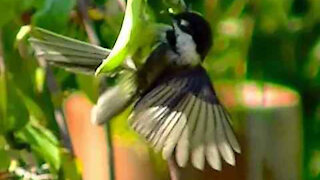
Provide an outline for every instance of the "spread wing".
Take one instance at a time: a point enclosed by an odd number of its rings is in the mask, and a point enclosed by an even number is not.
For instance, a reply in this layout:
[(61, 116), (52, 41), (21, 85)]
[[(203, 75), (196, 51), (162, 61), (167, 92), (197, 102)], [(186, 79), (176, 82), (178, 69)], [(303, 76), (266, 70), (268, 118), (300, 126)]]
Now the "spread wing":
[(84, 73), (89, 73), (93, 74), (97, 68), (101, 63), (109, 54), (110, 50), (81, 41), (60, 35), (41, 28), (33, 28), (30, 39), (29, 40), (32, 46), (35, 50), (37, 57), (44, 58), (50, 65), (58, 66), (70, 71)]
[(221, 158), (225, 160), (228, 164), (235, 165), (235, 160), (234, 151), (240, 153), (240, 148), (230, 123), (230, 116), (219, 102), (207, 74), (203, 68), (200, 66), (196, 68), (184, 70), (178, 73), (161, 77), (159, 81), (148, 91), (141, 98), (136, 104), (130, 119), (131, 126), (149, 142), (158, 151), (162, 150), (162, 154), (165, 159), (175, 154), (176, 161), (179, 166), (183, 167), (187, 164), (190, 155), (193, 166), (199, 169), (204, 169), (205, 159), (213, 169), (221, 170)]

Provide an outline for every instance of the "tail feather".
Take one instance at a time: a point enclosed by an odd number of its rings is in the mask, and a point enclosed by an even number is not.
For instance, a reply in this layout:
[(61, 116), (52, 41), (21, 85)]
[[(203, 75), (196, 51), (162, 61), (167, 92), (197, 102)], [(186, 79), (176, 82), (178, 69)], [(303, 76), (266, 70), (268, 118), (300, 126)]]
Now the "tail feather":
[(50, 64), (64, 68), (70, 71), (85, 73), (94, 73), (96, 68), (100, 65), (105, 58), (110, 54), (110, 50), (84, 42), (74, 39), (57, 34), (40, 28), (33, 28), (29, 41), (36, 52), (36, 56), (39, 58), (43, 58)]

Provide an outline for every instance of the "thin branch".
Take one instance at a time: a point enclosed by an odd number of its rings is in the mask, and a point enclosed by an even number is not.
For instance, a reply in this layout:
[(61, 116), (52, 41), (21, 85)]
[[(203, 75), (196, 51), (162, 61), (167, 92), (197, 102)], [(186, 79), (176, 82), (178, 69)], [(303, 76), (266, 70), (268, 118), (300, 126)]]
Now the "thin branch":
[(108, 157), (109, 175), (109, 180), (115, 180), (115, 172), (114, 159), (114, 155), (112, 142), (111, 127), (110, 121), (109, 121), (104, 125), (105, 133), (106, 143), (107, 147)]
[(100, 45), (100, 42), (97, 36), (93, 27), (93, 23), (91, 19), (89, 18), (88, 11), (88, 5), (90, 2), (91, 1), (82, 0), (78, 0), (78, 8), (81, 18), (82, 16), (84, 26), (88, 36), (90, 43), (97, 45)]

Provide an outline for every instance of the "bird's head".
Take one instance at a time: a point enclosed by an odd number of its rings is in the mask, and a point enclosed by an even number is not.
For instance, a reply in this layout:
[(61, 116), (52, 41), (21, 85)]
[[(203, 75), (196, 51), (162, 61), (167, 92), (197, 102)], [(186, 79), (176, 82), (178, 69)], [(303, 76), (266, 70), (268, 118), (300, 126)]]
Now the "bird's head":
[(178, 53), (182, 54), (186, 53), (190, 55), (192, 53), (196, 54), (200, 59), (201, 61), (205, 58), (209, 51), (212, 45), (212, 35), (210, 26), (208, 22), (200, 15), (196, 13), (190, 12), (185, 12), (171, 16), (173, 21), (172, 26), (173, 24), (173, 35), (168, 39), (171, 45), (173, 45), (175, 49)]

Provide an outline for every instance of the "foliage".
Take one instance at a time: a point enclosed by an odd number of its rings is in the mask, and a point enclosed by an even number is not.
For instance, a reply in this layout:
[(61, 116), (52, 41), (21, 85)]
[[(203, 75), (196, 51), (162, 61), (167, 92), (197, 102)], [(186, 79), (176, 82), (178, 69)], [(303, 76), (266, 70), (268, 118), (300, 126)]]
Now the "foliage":
[[(126, 12), (124, 18), (122, 27), (117, 40), (112, 50), (110, 55), (104, 61), (97, 70), (96, 74), (103, 72), (107, 72), (113, 70), (123, 62), (127, 56), (134, 56), (135, 52), (140, 48), (145, 47), (150, 47), (154, 34), (148, 31), (153, 31), (150, 24), (150, 20), (146, 19), (149, 17), (145, 17), (144, 9), (147, 9), (145, 0), (129, 0), (127, 4)], [(142, 29), (145, 34), (144, 37), (139, 36), (139, 32), (142, 32)]]
[[(18, 44), (15, 39), (21, 26), (30, 24), (48, 29), (80, 40), (89, 41), (87, 32), (81, 16), (77, 12), (77, 0), (0, 0), (0, 160), (0, 172), (14, 172), (19, 167), (26, 169), (31, 166), (36, 167), (40, 172), (44, 172), (43, 165), (49, 165), (50, 174), (63, 179), (79, 179), (79, 170), (70, 151), (66, 151), (64, 139), (55, 117), (55, 113), (59, 112), (63, 98), (72, 91), (84, 91), (94, 103), (98, 93), (98, 82), (94, 77), (83, 75), (75, 75), (56, 68), (44, 70), (33, 56), (29, 45), (23, 39)], [(210, 21), (214, 35), (214, 46), (204, 63), (210, 74), (215, 80), (221, 78), (238, 80), (249, 79), (274, 82), (292, 87), (301, 95), (304, 118), (304, 179), (318, 179), (320, 175), (319, 157), (320, 145), (320, 130), (319, 126), (320, 98), (320, 0), (271, 0), (249, 1), (225, 0), (186, 0), (186, 6), (200, 12)], [(117, 39), (124, 15), (118, 0), (94, 0), (89, 5), (88, 15), (92, 22), (92, 26), (103, 47), (111, 48)], [(165, 14), (159, 13), (168, 7), (174, 6), (171, 1), (166, 0), (132, 1), (127, 2), (146, 2), (150, 8), (147, 13), (151, 15), (153, 21), (162, 22), (169, 22)], [(120, 64), (122, 56), (109, 56), (116, 59), (108, 62), (116, 62), (101, 71), (110, 70)], [(126, 51), (134, 52), (137, 47), (132, 44), (124, 49), (123, 44), (119, 44), (119, 52)], [(142, 31), (138, 28), (130, 27), (135, 31)], [(125, 131), (121, 128), (118, 132)]]

